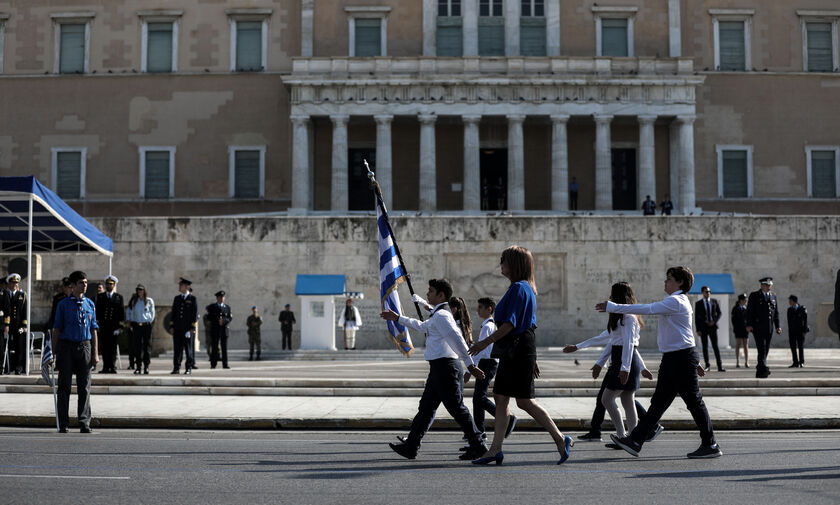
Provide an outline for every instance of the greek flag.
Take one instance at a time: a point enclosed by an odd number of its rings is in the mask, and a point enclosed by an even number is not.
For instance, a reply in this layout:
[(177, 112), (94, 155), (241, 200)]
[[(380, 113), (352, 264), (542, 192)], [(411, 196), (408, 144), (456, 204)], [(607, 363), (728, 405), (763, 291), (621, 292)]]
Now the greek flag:
[[(377, 221), (379, 249), (379, 260), (382, 310), (391, 310), (402, 315), (402, 309), (398, 294), (398, 285), (405, 281), (405, 271), (399, 261), (394, 245), (394, 241), (389, 230), (381, 201), (377, 198)], [(391, 340), (401, 352), (407, 357), (413, 353), (414, 349), (408, 330), (397, 321), (386, 321)]]
[(41, 371), (42, 376), (47, 384), (52, 387), (53, 385), (51, 374), (50, 374), (53, 363), (54, 357), (52, 352), (51, 339), (49, 335), (43, 337), (44, 341), (44, 345), (42, 350)]

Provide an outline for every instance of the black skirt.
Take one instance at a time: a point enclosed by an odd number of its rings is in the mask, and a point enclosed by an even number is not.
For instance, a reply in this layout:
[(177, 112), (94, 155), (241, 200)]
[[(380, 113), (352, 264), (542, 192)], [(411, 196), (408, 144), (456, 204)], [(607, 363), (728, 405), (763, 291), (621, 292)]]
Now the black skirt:
[[(507, 358), (503, 357), (499, 359), (499, 363), (494, 382), (493, 393), (504, 396), (515, 398), (526, 398), (531, 399), (535, 397), (534, 375), (536, 367), (536, 355), (535, 336), (532, 328), (518, 335), (519, 341), (515, 349), (513, 357)], [(509, 334), (506, 338), (512, 338)]]
[(623, 346), (613, 346), (611, 353), (611, 362), (606, 374), (605, 381), (606, 388), (611, 390), (632, 391), (637, 391), (640, 386), (640, 382), (641, 364), (638, 353), (634, 351), (631, 362), (631, 367), (628, 380), (626, 384), (621, 384), (619, 374), (621, 370), (621, 362)]

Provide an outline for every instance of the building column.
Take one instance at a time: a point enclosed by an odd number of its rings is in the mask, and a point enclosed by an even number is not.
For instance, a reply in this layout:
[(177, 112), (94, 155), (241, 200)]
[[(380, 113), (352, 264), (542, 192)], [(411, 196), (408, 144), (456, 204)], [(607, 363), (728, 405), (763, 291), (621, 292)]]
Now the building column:
[(463, 210), (468, 211), (479, 211), (481, 207), (480, 152), (480, 144), (479, 127), (481, 115), (462, 116), (464, 127), (464, 166), (463, 189)]
[(595, 210), (613, 210), (612, 191), (612, 166), (611, 143), (611, 127), (612, 115), (595, 115), (594, 117), (596, 124), (596, 155), (595, 178)]
[(462, 47), (464, 56), (478, 56), (478, 19), (479, 15), (478, 6), (478, 0), (462, 0)]
[(695, 163), (694, 140), (694, 122), (697, 117), (693, 116), (679, 116), (678, 121), (680, 125), (680, 207), (684, 215), (693, 212), (696, 210), (695, 194)]
[(420, 152), (419, 175), (419, 209), (422, 211), (433, 211), (437, 210), (436, 198), (436, 158), (435, 135), (435, 127), (436, 115), (432, 114), (421, 114), (417, 116), (420, 123)]
[(639, 154), (639, 163), (640, 167), (638, 181), (638, 199), (639, 205), (644, 202), (647, 195), (650, 195), (653, 201), (657, 202), (656, 187), (655, 158), (655, 145), (654, 126), (657, 116), (653, 115), (644, 115), (638, 117), (639, 125), (639, 143), (640, 147)]
[(392, 155), (391, 124), (393, 119), (393, 115), (375, 115), (374, 119), (376, 123), (376, 178), (382, 192), (384, 202), (388, 210), (392, 210), (393, 183), (392, 182)]
[(301, 0), (301, 57), (313, 57), (314, 26), (314, 6), (315, 0)]
[(423, 8), (422, 18), (423, 24), (423, 56), (436, 56), (436, 42), (437, 20), (437, 0), (423, 0), (422, 6)]
[(332, 182), (331, 186), (332, 204), (332, 210), (344, 212), (348, 211), (348, 193), (349, 189), (348, 178), (348, 152), (347, 125), (350, 117), (346, 115), (329, 116), (333, 124), (332, 140)]
[(669, 3), (669, 55), (673, 58), (681, 57), (681, 23), (680, 4), (681, 0), (669, 0), (668, 5)]
[(675, 211), (681, 208), (679, 191), (680, 185), (680, 153), (679, 148), (680, 134), (678, 121), (674, 120), (669, 127), (669, 180), (670, 184), (669, 189), (669, 195)]
[(560, 0), (547, 0), (545, 3), (546, 31), (546, 55), (549, 57), (555, 57), (560, 56), (560, 32), (561, 26), (560, 21)]
[(520, 26), (521, 0), (504, 0), (505, 45), (505, 56), (521, 56), (520, 43)]
[(290, 119), (293, 125), (292, 156), (292, 190), (290, 211), (301, 213), (308, 211), (311, 207), (311, 200), (309, 142), (309, 134), (308, 125), (310, 117), (306, 115), (291, 115)]
[(555, 211), (565, 211), (569, 210), (569, 196), (568, 189), (569, 185), (568, 166), (568, 156), (567, 123), (569, 119), (569, 115), (551, 115), (552, 127), (551, 189), (551, 208)]
[(523, 123), (526, 116), (517, 114), (507, 115), (508, 123), (508, 169), (507, 192), (507, 210), (525, 210), (524, 195), (524, 146)]

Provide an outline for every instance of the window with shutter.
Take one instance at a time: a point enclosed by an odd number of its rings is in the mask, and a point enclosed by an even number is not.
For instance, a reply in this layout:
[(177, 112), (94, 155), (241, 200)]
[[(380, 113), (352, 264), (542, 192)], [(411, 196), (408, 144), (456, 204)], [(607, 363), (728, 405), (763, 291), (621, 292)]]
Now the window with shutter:
[(458, 17), (439, 17), (437, 23), (436, 41), (437, 45), (437, 56), (461, 56), (463, 52), (463, 41), (462, 18)]
[(56, 152), (56, 192), (58, 196), (64, 199), (79, 199), (81, 194), (81, 181), (82, 153), (78, 151), (65, 152)]
[(234, 198), (260, 198), (260, 156), (261, 154), (259, 150), (238, 150), (235, 152), (234, 187)]
[(521, 55), (526, 56), (546, 56), (546, 21), (544, 17), (523, 17), (520, 21), (520, 47)]
[(263, 23), (259, 21), (238, 21), (236, 25), (236, 71), (258, 71), (263, 70), (262, 65), (262, 31)]
[(85, 37), (86, 25), (82, 23), (77, 24), (63, 23), (60, 27), (60, 34), (59, 73), (83, 73), (85, 69), (84, 63), (85, 59)]
[(745, 25), (745, 21), (721, 21), (719, 24), (719, 61), (720, 65), (719, 70), (728, 71), (746, 71)]
[(166, 151), (145, 151), (145, 188), (144, 195), (146, 199), (170, 198), (170, 152)]
[(147, 23), (147, 72), (172, 72), (173, 36), (173, 23), (166, 22), (164, 23)]
[(616, 19), (604, 18), (601, 21), (601, 56), (624, 57), (629, 56), (628, 37), (628, 20), (625, 18)]
[(806, 23), (807, 36), (808, 72), (833, 72), (833, 59), (832, 27), (831, 23), (818, 23)]
[(816, 198), (837, 198), (836, 187), (836, 160), (834, 151), (815, 151), (811, 151), (811, 174), (812, 196)]
[(723, 165), (722, 169), (723, 173), (723, 194), (724, 198), (744, 198), (748, 197), (748, 155), (747, 151), (739, 150), (727, 150), (722, 152)]
[(357, 18), (355, 21), (355, 57), (361, 57), (382, 56), (381, 43), (381, 19), (375, 18)]

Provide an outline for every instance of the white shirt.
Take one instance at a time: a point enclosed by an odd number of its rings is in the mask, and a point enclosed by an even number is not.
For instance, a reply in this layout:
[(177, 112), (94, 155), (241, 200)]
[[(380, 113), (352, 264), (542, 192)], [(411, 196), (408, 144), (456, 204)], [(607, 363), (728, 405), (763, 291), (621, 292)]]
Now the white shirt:
[[(613, 345), (620, 345), (623, 347), (622, 354), (622, 362), (621, 371), (630, 371), (632, 363), (633, 349), (639, 344), (639, 331), (640, 327), (636, 318), (625, 318), (625, 326), (619, 325), (617, 331), (613, 333), (605, 330), (599, 335), (586, 340), (576, 345), (578, 350), (596, 346), (605, 345), (604, 350), (595, 363), (603, 368), (610, 358)], [(624, 344), (624, 339), (630, 337), (634, 337), (632, 347)], [(634, 351), (638, 356), (642, 369), (647, 368), (638, 351)], [(629, 323), (628, 319), (633, 319), (633, 324)]]
[(155, 311), (154, 302), (151, 297), (147, 297), (145, 304), (144, 304), (142, 299), (138, 299), (135, 303), (134, 308), (127, 307), (126, 312), (126, 319), (131, 322), (144, 323), (150, 323), (154, 321), (155, 317)]
[(689, 299), (680, 289), (660, 301), (650, 304), (632, 304), (628, 305), (618, 304), (608, 301), (606, 311), (610, 313), (615, 313), (645, 315), (656, 315), (661, 316), (659, 319), (657, 340), (660, 351), (664, 353), (695, 347), (694, 335), (692, 329), (693, 310)]
[[(491, 317), (484, 320), (481, 327), (478, 342), (480, 342), (488, 337), (497, 330), (494, 320)], [(491, 356), (493, 345), (492, 343), (473, 358), (477, 361), (483, 359), (494, 359)], [(498, 362), (498, 358), (494, 360)]]
[(354, 306), (352, 306), (353, 312), (354, 312), (355, 320), (347, 321), (345, 319), (346, 304), (345, 308), (341, 310), (340, 317), (338, 323), (338, 327), (345, 328), (349, 330), (353, 330), (357, 329), (362, 325), (362, 321), (358, 309)]
[(441, 358), (461, 359), (467, 366), (474, 365), (473, 358), (469, 355), (468, 350), (460, 329), (456, 323), (453, 316), (449, 310), (438, 310), (444, 303), (433, 307), (436, 311), (427, 321), (421, 321), (401, 315), (398, 320), (402, 325), (427, 334), (424, 357), (428, 361)]

